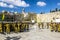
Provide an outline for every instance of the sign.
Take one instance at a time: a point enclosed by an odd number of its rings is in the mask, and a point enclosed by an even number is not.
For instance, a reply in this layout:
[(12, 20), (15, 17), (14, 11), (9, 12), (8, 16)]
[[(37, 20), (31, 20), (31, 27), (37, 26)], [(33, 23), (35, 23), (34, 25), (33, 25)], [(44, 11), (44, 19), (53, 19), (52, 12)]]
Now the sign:
[(57, 19), (54, 21), (59, 22), (60, 22), (60, 19)]
[(36, 21), (32, 20), (32, 24), (33, 23)]

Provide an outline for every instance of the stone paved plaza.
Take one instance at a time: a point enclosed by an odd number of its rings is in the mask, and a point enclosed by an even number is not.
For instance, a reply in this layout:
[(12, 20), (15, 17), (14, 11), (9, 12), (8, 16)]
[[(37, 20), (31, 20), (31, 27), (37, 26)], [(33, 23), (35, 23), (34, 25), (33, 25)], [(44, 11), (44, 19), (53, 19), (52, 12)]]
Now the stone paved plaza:
[(0, 40), (60, 40), (60, 33), (58, 32), (50, 32), (50, 30), (48, 29), (41, 29), (37, 30), (31, 30), (28, 32), (15, 33), (7, 34), (6, 35), (0, 34)]

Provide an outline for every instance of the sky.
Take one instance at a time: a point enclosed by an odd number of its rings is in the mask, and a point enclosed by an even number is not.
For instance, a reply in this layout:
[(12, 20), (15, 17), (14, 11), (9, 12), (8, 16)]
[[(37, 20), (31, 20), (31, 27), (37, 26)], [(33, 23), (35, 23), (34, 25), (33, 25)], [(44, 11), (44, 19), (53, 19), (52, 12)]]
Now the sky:
[(43, 12), (47, 13), (51, 11), (49, 10), (54, 10), (56, 8), (60, 9), (60, 0), (0, 0), (0, 12), (4, 10), (11, 12), (16, 12), (21, 13), (23, 8), (25, 9), (25, 12), (30, 12), (39, 13)]

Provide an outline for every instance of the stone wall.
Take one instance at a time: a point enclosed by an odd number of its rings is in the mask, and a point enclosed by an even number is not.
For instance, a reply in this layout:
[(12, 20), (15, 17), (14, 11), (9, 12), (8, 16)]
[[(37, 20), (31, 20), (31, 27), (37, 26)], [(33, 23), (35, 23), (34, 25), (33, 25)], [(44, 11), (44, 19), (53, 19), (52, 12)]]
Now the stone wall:
[(37, 14), (37, 22), (51, 22), (51, 20), (54, 21), (54, 19), (59, 18), (60, 18), (60, 12), (58, 11), (59, 12), (54, 12), (42, 14)]

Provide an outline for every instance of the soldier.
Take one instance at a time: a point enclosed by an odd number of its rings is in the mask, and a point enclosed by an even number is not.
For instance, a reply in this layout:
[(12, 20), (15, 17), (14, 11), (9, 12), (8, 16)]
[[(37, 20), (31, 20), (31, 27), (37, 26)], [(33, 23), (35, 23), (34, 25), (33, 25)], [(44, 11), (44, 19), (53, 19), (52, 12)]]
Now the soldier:
[(42, 29), (44, 29), (44, 23), (42, 23)]
[(49, 23), (47, 23), (47, 30), (49, 27)]
[(26, 31), (29, 31), (29, 24), (27, 24), (25, 25)]
[(0, 31), (2, 34), (2, 24), (0, 22)]
[(18, 32), (20, 32), (21, 23), (17, 23)]
[(23, 22), (21, 25), (21, 31), (20, 29), (21, 32), (25, 31), (25, 24)]
[(6, 23), (4, 26), (6, 27), (6, 32), (9, 33), (10, 33), (10, 24)]
[(53, 27), (54, 29), (53, 24), (51, 21), (50, 25), (50, 29), (52, 33), (54, 31)]
[(60, 32), (60, 22), (57, 26), (58, 32)]
[(15, 32), (18, 32), (16, 23), (13, 23), (12, 26), (13, 27)]
[(40, 23), (38, 23), (38, 26), (40, 30)]
[(57, 24), (55, 23), (53, 23), (53, 28), (54, 26), (53, 30), (54, 29), (56, 33), (57, 31)]

